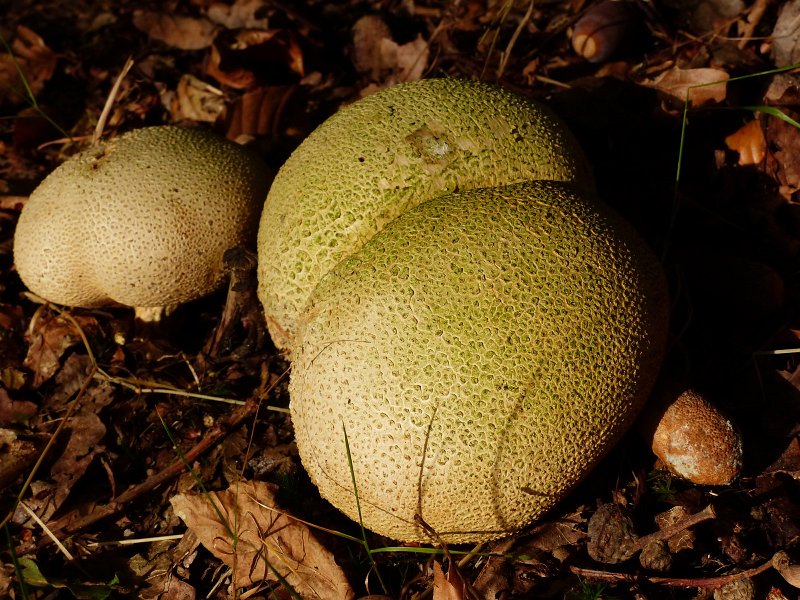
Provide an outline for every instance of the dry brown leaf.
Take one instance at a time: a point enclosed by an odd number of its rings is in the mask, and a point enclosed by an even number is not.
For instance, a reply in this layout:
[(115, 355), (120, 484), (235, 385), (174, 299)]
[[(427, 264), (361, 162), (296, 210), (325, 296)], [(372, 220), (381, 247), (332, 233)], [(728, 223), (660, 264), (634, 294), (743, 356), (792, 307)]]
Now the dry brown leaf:
[(729, 149), (736, 151), (739, 155), (738, 165), (744, 166), (760, 164), (764, 158), (766, 153), (766, 142), (764, 134), (759, 121), (755, 119), (746, 124), (738, 130), (724, 139)]
[[(47, 46), (42, 38), (33, 31), (23, 26), (19, 26), (16, 32), (17, 36), (11, 44), (13, 55), (7, 53), (0, 55), (0, 103), (7, 100), (12, 103), (18, 103), (26, 99), (25, 82), (35, 97), (54, 73), (57, 60), (56, 54)], [(25, 80), (20, 79), (20, 69)]]
[(415, 81), (420, 79), (428, 66), (429, 52), (429, 45), (421, 36), (417, 36), (413, 41), (400, 45), (394, 44), (394, 49), (392, 50), (396, 55), (396, 63), (397, 67), (394, 81), (398, 83), (402, 82)]
[[(789, 200), (800, 188), (800, 138), (797, 128), (783, 120), (774, 118), (765, 121), (765, 136), (769, 150), (766, 159), (765, 170), (780, 183), (779, 192)], [(787, 108), (783, 111), (790, 117), (796, 120), (800, 118), (800, 114)]]
[[(661, 531), (689, 517), (691, 512), (684, 506), (678, 505), (670, 509), (655, 516), (655, 521)], [(670, 551), (676, 553), (682, 550), (689, 550), (693, 548), (696, 535), (691, 529), (684, 529), (666, 540)]]
[[(303, 52), (295, 35), (292, 31), (281, 29), (266, 30), (246, 29), (232, 34), (221, 35), (214, 43), (206, 67), (207, 74), (223, 84), (238, 89), (248, 89), (263, 81), (282, 83), (302, 77), (305, 73)], [(251, 69), (253, 65), (259, 65), (258, 74)]]
[(800, 20), (800, 0), (792, 0), (781, 3), (772, 34), (772, 55), (776, 67), (785, 67), (800, 61), (800, 28), (798, 24)]
[(18, 439), (16, 431), (0, 428), (0, 489), (3, 489), (17, 481), (20, 477), (29, 473), (31, 468), (41, 454), (44, 443), (41, 439)]
[(434, 561), (433, 566), (434, 579), (433, 588), (433, 600), (464, 600), (464, 582), (456, 568), (451, 564), (446, 575), (443, 571), (441, 565), (438, 561)]
[(213, 3), (209, 7), (206, 14), (210, 20), (223, 26), (229, 29), (240, 29), (244, 28), (255, 29), (268, 29), (268, 18), (259, 18), (258, 13), (268, 4), (263, 0), (236, 0), (231, 6), (220, 2)]
[(726, 31), (737, 15), (741, 15), (745, 9), (745, 3), (741, 0), (691, 0), (684, 5), (689, 20), (689, 24), (693, 32), (701, 35), (716, 31), (720, 33)]
[(353, 48), (351, 59), (356, 70), (360, 73), (368, 76), (376, 81), (384, 67), (380, 50), (380, 46), (384, 39), (392, 41), (390, 29), (383, 19), (375, 15), (367, 15), (359, 19), (353, 26)]
[(69, 433), (69, 439), (61, 455), (55, 462), (51, 468), (50, 473), (51, 478), (56, 484), (53, 500), (54, 505), (57, 509), (69, 495), (76, 482), (82, 477), (96, 456), (104, 452), (106, 448), (100, 443), (106, 433), (106, 428), (98, 416), (91, 413), (86, 413), (70, 417), (66, 425), (66, 429)]
[(546, 552), (551, 553), (558, 548), (565, 546), (571, 546), (576, 544), (586, 537), (586, 534), (578, 529), (578, 524), (581, 522), (577, 516), (574, 521), (566, 520), (551, 522), (546, 522), (535, 528), (526, 540), (525, 546), (534, 548)]
[[(23, 363), (34, 375), (32, 387), (37, 388), (55, 374), (59, 367), (61, 358), (68, 349), (81, 342), (81, 338), (71, 321), (49, 310), (41, 309), (33, 317), (26, 333), (26, 338), (29, 343), (28, 353)], [(95, 318), (82, 316), (74, 317), (85, 333), (96, 330), (99, 326)]]
[(398, 83), (419, 80), (428, 66), (429, 52), (428, 43), (420, 36), (405, 44), (398, 44), (392, 39), (390, 31), (385, 22), (379, 16), (364, 16), (353, 25), (353, 50), (352, 59), (355, 69), (381, 86), (369, 86), (368, 92), (376, 91), (379, 87), (386, 87)]
[(695, 108), (709, 104), (722, 102), (726, 98), (728, 73), (719, 69), (707, 68), (683, 69), (674, 66), (653, 79), (642, 81), (643, 85), (656, 89), (664, 101), (673, 108), (682, 108), (688, 96), (689, 107)]
[[(197, 536), (201, 543), (218, 558), (234, 570), (234, 582), (236, 586), (244, 586), (268, 580), (277, 580), (271, 569), (278, 571), (302, 598), (313, 599), (348, 600), (355, 596), (341, 568), (336, 563), (332, 554), (320, 543), (307, 526), (292, 518), (278, 508), (274, 497), (276, 486), (264, 482), (242, 481), (225, 490), (207, 494), (193, 493), (179, 494), (170, 499), (175, 512)], [(229, 529), (236, 529), (238, 542), (234, 547)], [(212, 502), (222, 514), (226, 523), (222, 524)]]
[(210, 46), (213, 42), (218, 28), (215, 24), (205, 19), (152, 11), (136, 10), (133, 15), (133, 23), (136, 28), (153, 38), (164, 43), (169, 46), (184, 50), (198, 50)]
[(215, 122), (225, 109), (225, 99), (222, 91), (189, 74), (184, 74), (178, 83), (174, 100), (170, 106), (171, 117), (176, 121), (185, 119), (203, 122)]
[(242, 137), (247, 138), (258, 136), (263, 136), (276, 133), (276, 129), (279, 125), (282, 109), (295, 90), (297, 86), (267, 86), (253, 89), (246, 92), (233, 104), (226, 137), (234, 141)]
[(4, 388), (0, 386), (0, 427), (15, 424), (24, 423), (38, 412), (37, 405), (32, 402), (25, 400), (13, 400)]

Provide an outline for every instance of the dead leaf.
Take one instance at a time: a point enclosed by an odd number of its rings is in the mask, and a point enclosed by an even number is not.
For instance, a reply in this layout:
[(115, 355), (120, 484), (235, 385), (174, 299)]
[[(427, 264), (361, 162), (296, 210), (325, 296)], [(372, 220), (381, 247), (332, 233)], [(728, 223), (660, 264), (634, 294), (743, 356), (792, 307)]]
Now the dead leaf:
[[(57, 412), (65, 409), (66, 405), (86, 382), (87, 377), (91, 375), (91, 361), (87, 355), (74, 353), (68, 356), (63, 365), (54, 378), (54, 386), (43, 403), (44, 407), (51, 411)], [(79, 409), (81, 412), (96, 413), (113, 401), (114, 395), (114, 388), (109, 382), (102, 380), (94, 380), (86, 388), (80, 399)]]
[(215, 122), (225, 109), (225, 100), (223, 92), (217, 88), (206, 83), (190, 74), (184, 74), (178, 83), (174, 100), (170, 105), (170, 112), (174, 120), (179, 121), (184, 119), (203, 122)]
[(428, 42), (424, 40), (420, 35), (415, 40), (401, 45), (394, 44), (395, 48), (397, 69), (395, 83), (414, 81), (419, 80), (422, 76), (428, 66), (429, 50)]
[[(789, 200), (800, 188), (800, 138), (797, 128), (781, 119), (771, 118), (765, 121), (765, 136), (769, 150), (764, 169), (780, 183), (779, 192)], [(792, 110), (784, 109), (785, 114), (796, 120), (800, 118), (800, 114)]]
[(218, 2), (208, 7), (206, 14), (210, 20), (223, 26), (229, 29), (241, 29), (245, 28), (254, 29), (267, 29), (269, 22), (267, 18), (260, 18), (257, 14), (267, 7), (265, 0), (237, 0), (231, 5)]
[[(142, 588), (138, 590), (137, 597), (141, 600), (163, 600), (173, 594), (176, 589), (187, 592), (192, 592), (181, 584), (176, 585), (174, 581), (181, 581), (178, 576), (187, 574), (185, 570), (191, 567), (198, 555), (199, 543), (191, 531), (187, 531), (177, 544), (169, 544), (153, 545), (145, 555), (136, 554), (127, 561), (127, 568), (144, 584)], [(189, 600), (195, 596), (189, 595), (183, 597)]]
[[(665, 529), (689, 517), (691, 512), (684, 506), (678, 505), (670, 509), (655, 516), (654, 520), (661, 530)], [(696, 535), (689, 527), (667, 539), (667, 544), (670, 552), (675, 553), (693, 548)]]
[(19, 479), (23, 474), (27, 474), (40, 455), (44, 446), (45, 441), (39, 438), (27, 439), (19, 439), (14, 431), (6, 429), (0, 429), (0, 489), (4, 489)]
[(755, 165), (760, 164), (764, 158), (766, 153), (766, 141), (759, 121), (754, 119), (743, 126), (738, 130), (724, 139), (729, 149), (736, 151), (739, 155), (738, 164), (742, 166)]
[[(49, 310), (43, 308), (36, 312), (29, 325), (26, 335), (29, 345), (28, 352), (23, 365), (34, 373), (32, 387), (37, 388), (53, 376), (59, 367), (61, 358), (68, 349), (81, 342), (81, 337), (71, 322), (65, 318)], [(93, 317), (75, 316), (74, 318), (86, 334), (99, 328), (97, 321)]]
[(792, 0), (781, 3), (778, 14), (772, 33), (772, 56), (776, 67), (785, 67), (800, 62), (800, 0)]
[[(337, 600), (351, 599), (355, 596), (342, 570), (336, 563), (332, 554), (320, 543), (307, 526), (297, 521), (277, 507), (274, 497), (276, 486), (259, 481), (242, 481), (225, 490), (207, 494), (195, 493), (179, 494), (170, 499), (175, 512), (197, 536), (204, 546), (227, 565), (234, 569), (235, 586), (243, 586), (269, 580), (277, 580), (272, 571), (277, 570), (301, 597)], [(232, 529), (236, 530), (237, 542), (234, 547), (231, 536)], [(221, 523), (215, 507), (221, 512), (226, 523)]]
[(356, 70), (360, 73), (368, 76), (376, 81), (385, 67), (380, 52), (380, 46), (384, 39), (392, 41), (390, 29), (383, 19), (375, 15), (369, 15), (360, 18), (353, 26), (353, 50), (351, 59)]
[(205, 19), (159, 12), (139, 10), (135, 10), (133, 16), (133, 23), (136, 28), (153, 38), (164, 43), (169, 46), (184, 50), (197, 50), (206, 48), (212, 44), (216, 35), (218, 28), (215, 24)]
[(438, 561), (434, 561), (433, 566), (434, 579), (433, 588), (433, 600), (464, 600), (464, 582), (457, 570), (451, 563), (446, 575), (443, 571), (441, 565)]
[(720, 69), (708, 68), (683, 69), (674, 66), (653, 79), (642, 81), (643, 85), (654, 88), (668, 105), (676, 109), (682, 109), (687, 98), (691, 108), (695, 108), (709, 104), (722, 102), (726, 98), (728, 73)]
[(233, 105), (226, 136), (230, 140), (246, 139), (259, 136), (275, 135), (280, 124), (282, 110), (286, 103), (295, 91), (296, 86), (274, 86), (258, 87), (244, 93)]
[(796, 480), (800, 480), (800, 441), (796, 436), (791, 438), (790, 442), (778, 458), (759, 475), (764, 476), (779, 473), (787, 475)]
[(0, 386), (0, 427), (15, 424), (24, 423), (37, 413), (38, 408), (33, 402), (22, 400), (13, 400), (4, 388)]
[(296, 36), (292, 31), (280, 29), (268, 30), (247, 29), (238, 31), (234, 34), (226, 32), (215, 40), (206, 68), (207, 74), (223, 84), (238, 89), (248, 89), (263, 81), (276, 84), (293, 83), (305, 74), (304, 59), (303, 53)]
[[(0, 304), (0, 366), (0, 383), (10, 389), (17, 389), (24, 384), (24, 374), (15, 367), (19, 366), (19, 357), (24, 354), (25, 348), (24, 334), (26, 327), (26, 319), (21, 306), (16, 306)], [(2, 148), (0, 148), (0, 154), (2, 154)], [(0, 221), (4, 221), (1, 216)]]
[(734, 19), (746, 9), (743, 0), (692, 0), (685, 5), (685, 10), (689, 17), (689, 24), (694, 33), (701, 35), (715, 31), (722, 32), (726, 31)]
[(545, 522), (535, 528), (530, 535), (526, 537), (525, 547), (531, 547), (546, 552), (551, 553), (558, 548), (565, 546), (572, 546), (577, 544), (586, 537), (586, 533), (579, 530), (578, 526), (581, 522), (579, 517), (575, 515), (574, 520), (564, 520), (552, 522)]
[[(353, 26), (353, 50), (352, 59), (355, 69), (373, 81), (382, 85), (377, 87), (386, 87), (398, 83), (417, 80), (421, 78), (428, 64), (429, 52), (428, 43), (420, 36), (410, 42), (400, 45), (392, 39), (390, 30), (384, 21), (378, 16), (366, 16), (359, 19)], [(370, 86), (368, 92), (376, 91), (376, 86)]]
[[(7, 53), (0, 55), (0, 103), (7, 101), (15, 104), (27, 99), (25, 84), (30, 88), (31, 93), (35, 96), (42, 90), (45, 84), (52, 76), (55, 70), (57, 59), (56, 54), (47, 46), (42, 38), (33, 31), (23, 26), (18, 26), (16, 33), (18, 37), (10, 44), (13, 55)], [(20, 77), (20, 70), (25, 80)]]
[(56, 486), (53, 501), (54, 505), (57, 509), (69, 495), (76, 482), (82, 477), (96, 456), (105, 452), (105, 447), (100, 443), (106, 433), (106, 428), (98, 416), (91, 413), (84, 413), (69, 418), (66, 429), (69, 433), (69, 439), (61, 455), (55, 462), (51, 468), (50, 475)]

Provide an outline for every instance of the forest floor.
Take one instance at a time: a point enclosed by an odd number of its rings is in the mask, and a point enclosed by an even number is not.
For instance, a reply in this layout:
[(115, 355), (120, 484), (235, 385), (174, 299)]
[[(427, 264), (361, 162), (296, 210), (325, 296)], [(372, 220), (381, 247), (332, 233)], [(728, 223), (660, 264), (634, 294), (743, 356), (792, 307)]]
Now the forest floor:
[[(222, 1), (0, 0), (0, 220), (0, 596), (15, 598), (365, 598), (770, 598), (798, 598), (800, 566), (800, 359), (800, 78), (790, 66), (800, 62), (800, 1), (630, 0), (607, 28), (593, 34), (594, 54), (572, 42), (596, 3), (585, 0)], [(13, 229), (31, 191), (64, 159), (89, 145), (99, 121), (106, 139), (135, 128), (166, 123), (207, 128), (256, 150), (274, 171), (318, 124), (345, 104), (392, 84), (426, 77), (465, 77), (495, 83), (548, 103), (574, 131), (594, 168), (599, 195), (627, 218), (662, 258), (672, 297), (669, 357), (665, 371), (682, 385), (700, 391), (739, 425), (744, 447), (743, 472), (728, 486), (700, 486), (670, 475), (653, 454), (642, 428), (634, 428), (580, 487), (538, 523), (514, 537), (473, 547), (404, 547), (362, 530), (321, 499), (300, 465), (288, 410), (288, 362), (271, 343), (253, 290), (253, 269), (231, 264), (231, 286), (183, 307), (161, 328), (143, 328), (126, 308), (64, 309), (28, 295), (13, 265)], [(228, 527), (239, 516), (259, 524), (234, 535)], [(601, 535), (591, 535), (591, 518), (605, 517)], [(266, 568), (265, 553), (285, 566)]]

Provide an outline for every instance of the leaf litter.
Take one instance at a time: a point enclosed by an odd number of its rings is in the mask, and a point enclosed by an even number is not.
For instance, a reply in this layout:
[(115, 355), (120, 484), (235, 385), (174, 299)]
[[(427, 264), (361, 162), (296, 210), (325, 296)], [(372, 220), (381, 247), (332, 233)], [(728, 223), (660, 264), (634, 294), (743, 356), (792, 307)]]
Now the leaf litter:
[(318, 598), (322, 600), (346, 600), (354, 597), (354, 593), (332, 554), (321, 544), (308, 526), (286, 514), (275, 502), (275, 485), (254, 481), (239, 481), (226, 490), (215, 492), (198, 492), (173, 496), (170, 501), (175, 511), (204, 546), (233, 570), (233, 582), (236, 587), (243, 587), (283, 578), (302, 598)]
[[(798, 75), (792, 71), (743, 80), (739, 76), (794, 63), (799, 30), (791, 26), (798, 4), (738, 1), (634, 3), (647, 34), (609, 62), (588, 63), (571, 49), (571, 26), (592, 2), (556, 3), (345, 3), (183, 0), (164, 5), (115, 2), (55, 4), (51, 15), (32, 12), (26, 1), (11, 7), (0, 31), (10, 46), (0, 59), (0, 133), (0, 505), (12, 510), (18, 495), (75, 554), (83, 574), (57, 552), (48, 535), (20, 508), (6, 523), (14, 543), (0, 551), (0, 593), (19, 589), (20, 572), (36, 577), (35, 598), (94, 582), (98, 592), (150, 598), (287, 594), (263, 558), (303, 597), (355, 597), (369, 594), (403, 598), (522, 597), (558, 598), (592, 589), (620, 597), (686, 597), (794, 597), (797, 566), (800, 379), (797, 266), (800, 261), (800, 196)], [(276, 169), (305, 135), (339, 106), (382, 87), (427, 76), (483, 77), (548, 100), (576, 132), (594, 166), (600, 192), (664, 254), (674, 291), (673, 324), (677, 370), (731, 412), (745, 431), (745, 475), (731, 486), (712, 490), (672, 479), (633, 431), (569, 500), (530, 530), (478, 549), (454, 548), (433, 558), (370, 534), (360, 543), (361, 532), (320, 499), (301, 469), (287, 415), (286, 364), (266, 339), (247, 261), (236, 264), (229, 290), (184, 308), (160, 330), (140, 330), (126, 311), (74, 309), (65, 314), (30, 301), (12, 268), (13, 225), (26, 196), (44, 175), (89, 138), (116, 74), (131, 54), (137, 65), (124, 80), (107, 124), (106, 136), (142, 125), (168, 122), (207, 127), (254, 148)], [(674, 188), (675, 168), (687, 99), (681, 182)], [(39, 125), (47, 109), (65, 131)], [(246, 403), (239, 406), (207, 401), (214, 396)], [(316, 524), (346, 537), (321, 533), (304, 523)], [(694, 521), (712, 504), (715, 517)], [(125, 581), (108, 583), (109, 567)], [(24, 557), (23, 570), (14, 571), (14, 556)]]

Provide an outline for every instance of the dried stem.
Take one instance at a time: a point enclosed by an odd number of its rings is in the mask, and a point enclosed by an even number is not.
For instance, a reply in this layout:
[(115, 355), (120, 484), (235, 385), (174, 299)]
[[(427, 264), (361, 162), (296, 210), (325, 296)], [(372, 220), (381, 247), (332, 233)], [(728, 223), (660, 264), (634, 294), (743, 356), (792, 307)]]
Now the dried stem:
[[(63, 531), (69, 534), (73, 534), (98, 521), (121, 512), (126, 504), (173, 478), (186, 470), (188, 464), (212, 447), (229, 433), (237, 428), (246, 420), (253, 417), (258, 410), (259, 404), (257, 400), (249, 399), (244, 405), (239, 407), (217, 423), (204, 437), (201, 441), (183, 455), (185, 460), (176, 460), (171, 465), (140, 483), (131, 487), (104, 505), (94, 507), (89, 514), (81, 515), (85, 507), (79, 507), (55, 521), (48, 524), (49, 529), (54, 532)], [(42, 543), (47, 543), (47, 539), (43, 539)]]
[(774, 557), (768, 561), (756, 567), (746, 570), (715, 577), (699, 578), (687, 578), (667, 577), (611, 572), (574, 566), (569, 567), (570, 572), (583, 578), (604, 581), (624, 583), (631, 583), (648, 582), (653, 584), (671, 587), (695, 587), (707, 589), (717, 589), (733, 581), (756, 576), (774, 566)]
[(716, 514), (712, 505), (709, 505), (701, 511), (690, 516), (670, 526), (648, 535), (638, 538), (636, 545), (636, 550), (641, 550), (653, 541), (666, 540), (687, 529), (704, 521), (716, 518)]

